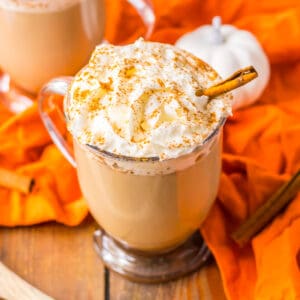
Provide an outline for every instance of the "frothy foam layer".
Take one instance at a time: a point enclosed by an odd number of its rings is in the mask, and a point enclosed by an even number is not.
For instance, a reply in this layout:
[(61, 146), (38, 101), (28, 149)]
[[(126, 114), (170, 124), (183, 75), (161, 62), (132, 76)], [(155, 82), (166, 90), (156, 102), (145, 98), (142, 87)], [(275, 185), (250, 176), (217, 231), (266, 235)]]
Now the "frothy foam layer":
[(82, 0), (1, 0), (0, 3), (0, 7), (8, 9), (17, 10), (30, 10), (30, 11), (34, 10), (38, 11), (51, 10), (58, 10), (69, 6), (77, 3)]
[(68, 128), (76, 140), (83, 145), (88, 144), (118, 155), (137, 157), (158, 157), (162, 159), (174, 158), (192, 151), (204, 141), (220, 122), (222, 118), (231, 114), (231, 103), (230, 96), (221, 97), (210, 100), (205, 96), (197, 97), (195, 91), (200, 88), (206, 88), (220, 80), (216, 72), (201, 60), (183, 50), (170, 45), (150, 42), (146, 42), (141, 39), (132, 44), (127, 46), (101, 45), (96, 48), (87, 66), (77, 74), (70, 88), (70, 93), (65, 109), (68, 121)]

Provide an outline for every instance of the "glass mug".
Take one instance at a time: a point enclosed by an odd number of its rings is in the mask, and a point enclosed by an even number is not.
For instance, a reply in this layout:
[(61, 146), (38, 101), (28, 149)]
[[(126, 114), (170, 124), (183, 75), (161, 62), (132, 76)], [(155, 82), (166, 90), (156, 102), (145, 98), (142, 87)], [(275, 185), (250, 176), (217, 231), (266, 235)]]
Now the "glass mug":
[[(225, 119), (221, 120), (217, 127), (207, 138), (203, 144), (190, 153), (171, 159), (160, 161), (158, 157), (140, 158), (117, 155), (104, 151), (90, 145), (82, 145), (73, 137), (73, 150), (67, 143), (57, 129), (47, 113), (54, 104), (52, 94), (64, 95), (64, 109), (68, 107), (70, 99), (68, 87), (72, 81), (72, 77), (55, 78), (43, 87), (38, 97), (40, 114), (45, 126), (54, 142), (69, 162), (76, 168), (81, 190), (88, 204), (91, 213), (101, 228), (94, 233), (94, 240), (95, 248), (105, 264), (113, 270), (135, 281), (148, 282), (160, 282), (176, 278), (198, 269), (208, 258), (210, 254), (199, 233), (199, 227), (207, 215), (216, 197), (218, 188), (221, 168), (222, 129)], [(65, 113), (66, 123), (69, 117)]]
[[(31, 5), (35, 2), (21, 1), (17, 3), (12, 0), (0, 1), (0, 38), (1, 42), (0, 53), (0, 66), (12, 79), (17, 86), (30, 93), (36, 94), (43, 84), (54, 77), (64, 75), (73, 75), (86, 64), (94, 47), (103, 41), (105, 22), (105, 0), (70, 0), (60, 1), (54, 0), (40, 1), (40, 5)], [(145, 38), (149, 37), (153, 29), (155, 18), (150, 0), (128, 0), (141, 17), (147, 29)], [(2, 79), (0, 73), (0, 88), (5, 84), (1, 81), (7, 82), (7, 77)], [(0, 90), (0, 93), (6, 91)]]

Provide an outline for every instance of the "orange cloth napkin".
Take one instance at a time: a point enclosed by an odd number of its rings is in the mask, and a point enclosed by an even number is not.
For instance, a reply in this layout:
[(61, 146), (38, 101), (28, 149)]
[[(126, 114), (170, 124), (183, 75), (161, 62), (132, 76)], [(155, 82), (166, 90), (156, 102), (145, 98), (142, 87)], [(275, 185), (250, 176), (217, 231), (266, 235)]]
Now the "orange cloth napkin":
[[(19, 173), (35, 177), (36, 183), (33, 192), (26, 196), (17, 191), (13, 191), (0, 187), (0, 225), (10, 226), (23, 225), (29, 225), (47, 221), (54, 220), (69, 225), (78, 225), (88, 213), (88, 211), (85, 203), (81, 196), (80, 190), (78, 185), (75, 171), (71, 166), (62, 156), (56, 148), (51, 142), (49, 136), (40, 120), (36, 103), (34, 105), (19, 115), (13, 116), (2, 106), (0, 112), (0, 163), (1, 167), (17, 170)], [(61, 130), (65, 130), (57, 111), (52, 111), (51, 115)]]
[[(223, 170), (218, 198), (201, 230), (204, 237), (215, 257), (221, 272), (227, 298), (235, 300), (278, 300), (300, 299), (300, 195), (268, 227), (253, 239), (251, 244), (241, 250), (229, 239), (229, 234), (262, 203), (285, 181), (300, 168), (300, 5), (298, 0), (251, 1), (243, 0), (214, 0), (208, 1), (186, 0), (177, 0), (163, 1), (155, 0), (154, 5), (157, 17), (156, 28), (151, 40), (173, 43), (184, 33), (200, 25), (210, 23), (213, 15), (221, 15), (224, 23), (229, 23), (252, 32), (258, 37), (272, 64), (272, 74), (270, 84), (261, 99), (253, 106), (237, 112), (228, 120), (224, 130)], [(74, 171), (53, 146), (38, 116), (36, 105), (20, 115), (12, 117), (6, 112), (0, 110), (0, 164), (34, 176), (37, 180), (37, 187), (31, 195), (25, 197), (17, 192), (0, 189), (0, 225), (12, 226), (30, 224), (53, 220), (70, 225), (77, 225), (87, 215), (87, 208), (81, 198)], [(118, 43), (132, 41), (144, 32), (143, 25), (134, 11), (125, 1), (115, 0), (107, 0), (107, 37), (110, 42)]]

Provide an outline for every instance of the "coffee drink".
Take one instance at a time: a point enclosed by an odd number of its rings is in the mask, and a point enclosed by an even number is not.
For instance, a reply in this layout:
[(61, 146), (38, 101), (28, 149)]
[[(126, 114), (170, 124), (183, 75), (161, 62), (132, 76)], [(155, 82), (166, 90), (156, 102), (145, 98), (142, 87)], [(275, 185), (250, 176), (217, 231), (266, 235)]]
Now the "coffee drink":
[(221, 167), (221, 143), (220, 130), (226, 117), (231, 113), (231, 104), (230, 97), (224, 96), (211, 99), (205, 96), (197, 96), (196, 90), (204, 89), (220, 80), (216, 72), (202, 61), (187, 52), (165, 44), (145, 42), (141, 39), (133, 44), (121, 47), (109, 45), (101, 45), (96, 48), (88, 64), (75, 76), (65, 100), (65, 111), (68, 128), (74, 139), (74, 149), (80, 186), (94, 217), (107, 233), (122, 244), (135, 249), (150, 252), (168, 251), (182, 243), (201, 225), (216, 197)]
[(104, 0), (0, 0), (0, 38), (1, 42), (0, 53), (0, 67), (10, 75), (17, 85), (32, 93), (36, 93), (43, 84), (53, 77), (63, 75), (73, 75), (86, 64), (91, 53), (95, 46), (100, 43), (103, 37), (105, 16)]
[(96, 220), (105, 230), (109, 234), (120, 242), (132, 248), (149, 252), (166, 251), (175, 247), (185, 241), (201, 224), (208, 212), (216, 196), (221, 166), (220, 156), (221, 142), (219, 136), (209, 150), (210, 152), (202, 157), (193, 166), (170, 174), (144, 175), (137, 175), (111, 168), (94, 156), (90, 155), (81, 145), (75, 143), (75, 153), (77, 161), (79, 178), (82, 191), (88, 203), (91, 212)]

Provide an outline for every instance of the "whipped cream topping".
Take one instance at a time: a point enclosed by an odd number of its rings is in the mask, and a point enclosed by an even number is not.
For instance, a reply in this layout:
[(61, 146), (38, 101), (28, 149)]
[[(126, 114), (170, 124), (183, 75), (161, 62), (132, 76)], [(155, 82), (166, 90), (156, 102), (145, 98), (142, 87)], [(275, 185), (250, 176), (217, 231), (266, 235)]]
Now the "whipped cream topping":
[(76, 140), (83, 145), (88, 144), (117, 155), (136, 157), (158, 157), (162, 160), (177, 157), (190, 152), (200, 145), (219, 124), (221, 119), (231, 114), (231, 100), (229, 95), (209, 100), (206, 96), (196, 96), (196, 90), (206, 88), (221, 80), (214, 70), (201, 60), (185, 51), (170, 45), (144, 41), (140, 39), (133, 44), (125, 46), (101, 45), (96, 48), (87, 66), (82, 69), (75, 77), (70, 87), (65, 107), (68, 123), (68, 129)]

